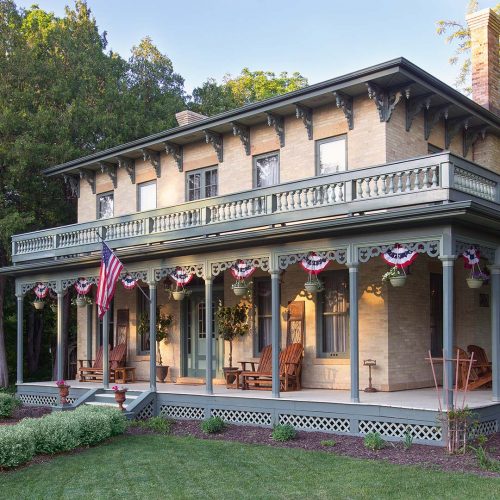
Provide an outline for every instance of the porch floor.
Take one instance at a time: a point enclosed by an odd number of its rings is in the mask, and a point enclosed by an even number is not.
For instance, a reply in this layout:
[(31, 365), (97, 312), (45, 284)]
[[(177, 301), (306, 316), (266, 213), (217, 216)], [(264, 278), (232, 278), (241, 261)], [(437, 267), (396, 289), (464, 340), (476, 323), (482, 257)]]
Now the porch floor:
[[(432, 388), (408, 390), (393, 392), (382, 392), (370, 393), (360, 392), (360, 404), (423, 410), (438, 410), (438, 404), (436, 390)], [(279, 399), (293, 401), (350, 404), (350, 392), (346, 390), (314, 389), (305, 388), (299, 391), (282, 392)], [(261, 399), (272, 399), (271, 391), (244, 390), (229, 389), (224, 385), (213, 385), (214, 396)], [(157, 383), (157, 393), (164, 393), (189, 395), (206, 396), (205, 385), (193, 385), (169, 383)], [(491, 390), (484, 389), (466, 392), (466, 404), (471, 409), (491, 406), (499, 403), (493, 402)], [(84, 383), (74, 380), (66, 381), (71, 387), (83, 389), (100, 388), (103, 384), (88, 382)], [(149, 389), (149, 381), (139, 381), (125, 384), (130, 390), (143, 391)], [(33, 382), (21, 384), (25, 386), (39, 386), (54, 387), (54, 381), (48, 382)], [(457, 404), (462, 404), (464, 393), (458, 390)]]

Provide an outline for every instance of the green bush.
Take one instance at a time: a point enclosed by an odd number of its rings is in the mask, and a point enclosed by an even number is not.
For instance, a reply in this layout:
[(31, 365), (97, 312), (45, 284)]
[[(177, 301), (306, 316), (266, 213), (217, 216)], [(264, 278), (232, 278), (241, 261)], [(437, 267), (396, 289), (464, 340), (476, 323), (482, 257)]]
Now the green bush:
[(93, 415), (98, 414), (105, 415), (108, 419), (111, 430), (111, 436), (121, 435), (126, 429), (127, 424), (127, 420), (124, 415), (119, 409), (111, 407), (97, 406), (81, 406), (74, 412), (78, 414), (80, 413), (93, 414)]
[(385, 448), (386, 444), (386, 443), (378, 432), (371, 432), (367, 433), (364, 439), (364, 446), (369, 449), (375, 451), (375, 450), (379, 450)]
[(74, 416), (76, 420), (76, 426), (78, 433), (79, 446), (84, 446), (86, 447), (95, 445), (107, 439), (112, 435), (110, 422), (110, 418), (106, 414), (99, 412), (82, 411), (78, 412), (75, 411)]
[(149, 430), (156, 433), (163, 434), (170, 434), (173, 423), (173, 421), (160, 416), (156, 416), (145, 420), (135, 420), (130, 422), (129, 425), (132, 427), (136, 427)]
[(0, 469), (18, 466), (31, 460), (35, 455), (35, 431), (31, 429), (25, 428), (18, 425), (0, 426)]
[(336, 442), (333, 440), (323, 440), (320, 442), (321, 446), (328, 447), (332, 447), (336, 445)]
[(225, 429), (226, 425), (221, 417), (210, 417), (209, 419), (205, 420), (201, 423), (201, 430), (206, 434), (210, 434), (222, 432)]
[(0, 418), (10, 418), (12, 415), (14, 410), (20, 405), (20, 401), (12, 395), (4, 392), (0, 392)]
[(274, 427), (272, 433), (272, 439), (275, 441), (283, 442), (291, 440), (295, 438), (296, 432), (293, 426), (289, 424), (279, 424)]

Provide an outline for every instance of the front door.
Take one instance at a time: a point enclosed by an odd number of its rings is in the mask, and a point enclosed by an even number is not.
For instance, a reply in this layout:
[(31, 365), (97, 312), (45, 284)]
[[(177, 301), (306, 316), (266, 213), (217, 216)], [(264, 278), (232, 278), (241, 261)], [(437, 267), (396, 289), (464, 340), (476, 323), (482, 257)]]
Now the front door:
[[(193, 292), (186, 300), (186, 326), (185, 359), (186, 375), (192, 377), (206, 377), (206, 311), (205, 296), (203, 292)], [(223, 342), (218, 340), (215, 319), (212, 324), (212, 356), (213, 378), (220, 374), (221, 368), (220, 363), (223, 358)], [(214, 314), (216, 306), (222, 298), (222, 293), (214, 292), (213, 296), (212, 309)]]

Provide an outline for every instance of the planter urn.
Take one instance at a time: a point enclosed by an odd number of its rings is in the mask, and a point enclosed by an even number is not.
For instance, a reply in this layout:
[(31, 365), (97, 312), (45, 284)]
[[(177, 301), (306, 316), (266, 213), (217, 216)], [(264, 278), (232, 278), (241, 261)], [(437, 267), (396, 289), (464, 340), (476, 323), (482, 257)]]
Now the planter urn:
[(479, 278), (467, 278), (466, 280), (468, 287), (472, 289), (476, 289), (481, 288), (484, 282), (483, 279)]
[(124, 411), (123, 404), (125, 402), (126, 398), (126, 390), (117, 390), (119, 391), (115, 391), (114, 397), (115, 395), (115, 400), (118, 404), (120, 410), (123, 411)]
[(395, 276), (390, 278), (390, 282), (393, 287), (402, 287), (405, 285), (407, 277), (406, 275), (402, 275), (400, 276)]
[(156, 377), (158, 382), (164, 383), (167, 377), (168, 373), (169, 366), (157, 365), (156, 368)]
[(64, 405), (68, 404), (67, 398), (69, 394), (70, 385), (62, 385), (58, 386), (60, 399), (60, 404), (64, 406)]

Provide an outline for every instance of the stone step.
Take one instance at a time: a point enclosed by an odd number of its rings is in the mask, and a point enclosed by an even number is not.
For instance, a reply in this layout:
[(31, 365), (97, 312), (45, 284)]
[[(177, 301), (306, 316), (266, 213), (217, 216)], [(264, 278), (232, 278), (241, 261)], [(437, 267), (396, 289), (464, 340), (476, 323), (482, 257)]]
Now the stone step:
[[(93, 396), (96, 398), (98, 398), (113, 399), (114, 401), (115, 396), (113, 392), (111, 393), (97, 393)], [(126, 399), (129, 400), (137, 399), (139, 396), (140, 395), (126, 393)]]
[[(118, 408), (118, 404), (115, 402), (107, 402), (95, 401), (91, 401), (89, 402), (85, 402), (85, 405), (93, 406), (97, 406), (110, 407)], [(128, 405), (125, 402), (123, 405), (123, 408), (127, 408)]]

